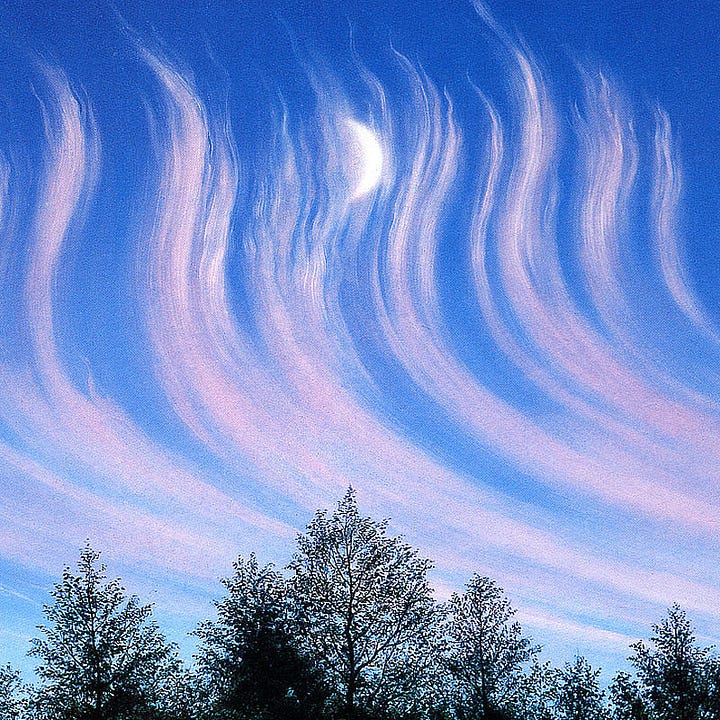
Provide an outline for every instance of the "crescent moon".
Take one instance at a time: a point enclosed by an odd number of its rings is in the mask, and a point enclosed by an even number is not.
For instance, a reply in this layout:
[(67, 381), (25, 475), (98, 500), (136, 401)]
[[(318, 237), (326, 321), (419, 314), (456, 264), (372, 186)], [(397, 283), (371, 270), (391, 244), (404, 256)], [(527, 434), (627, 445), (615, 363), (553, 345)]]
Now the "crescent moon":
[(355, 157), (353, 164), (356, 169), (353, 197), (358, 198), (363, 196), (375, 189), (381, 182), (383, 166), (383, 151), (378, 138), (371, 128), (354, 120), (347, 120), (347, 124), (353, 135), (353, 149)]

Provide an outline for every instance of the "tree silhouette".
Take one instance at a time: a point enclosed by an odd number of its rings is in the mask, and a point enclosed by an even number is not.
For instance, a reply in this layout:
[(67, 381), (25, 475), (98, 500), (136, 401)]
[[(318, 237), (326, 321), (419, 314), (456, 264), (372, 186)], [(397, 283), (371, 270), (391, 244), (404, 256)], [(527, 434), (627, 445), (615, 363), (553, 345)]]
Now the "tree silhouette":
[(635, 653), (629, 658), (636, 671), (652, 709), (651, 718), (659, 720), (700, 720), (703, 716), (707, 695), (707, 675), (710, 659), (710, 650), (697, 645), (692, 626), (685, 613), (679, 606), (674, 605), (660, 623), (652, 626), (653, 632), (649, 645), (641, 641), (631, 646)]
[(599, 681), (600, 670), (592, 668), (584, 657), (576, 657), (574, 662), (565, 664), (564, 668), (558, 671), (556, 682), (555, 703), (558, 720), (606, 720), (608, 716), (605, 706), (605, 692), (600, 688)]
[(445, 623), (445, 664), (452, 681), (452, 704), (459, 720), (503, 720), (514, 716), (513, 708), (519, 705), (525, 665), (540, 651), (523, 634), (519, 623), (511, 621), (515, 613), (500, 587), (489, 578), (476, 575), (468, 582), (465, 593), (452, 595), (447, 604), (447, 619)]
[(30, 654), (41, 660), (36, 670), (41, 681), (35, 700), (44, 720), (137, 720), (164, 716), (163, 695), (180, 665), (173, 646), (167, 644), (153, 620), (151, 605), (142, 606), (136, 597), (127, 597), (119, 580), (107, 580), (105, 566), (99, 563), (100, 554), (87, 545), (81, 552), (76, 575), (68, 566), (52, 592), (53, 603), (44, 607), (47, 624), (39, 627), (43, 637), (34, 640)]
[(606, 694), (600, 687), (600, 672), (580, 656), (558, 669), (540, 660), (539, 649), (525, 636), (502, 589), (493, 580), (475, 574), (462, 592), (440, 605), (433, 600), (427, 577), (431, 564), (401, 538), (388, 535), (388, 523), (361, 516), (351, 488), (332, 512), (318, 511), (297, 541), (297, 549), (284, 574), (270, 565), (261, 566), (254, 555), (237, 558), (231, 576), (222, 581), (226, 594), (215, 603), (216, 617), (200, 624), (194, 634), (199, 640), (195, 672), (188, 672), (153, 620), (151, 607), (126, 594), (119, 580), (109, 580), (99, 554), (87, 545), (81, 552), (76, 570), (67, 567), (51, 592), (52, 602), (44, 607), (46, 620), (29, 653), (38, 659), (38, 687), (25, 686), (12, 666), (0, 666), (0, 720), (718, 720), (720, 716), (720, 659), (711, 648), (700, 647), (685, 612), (675, 604), (652, 630), (650, 641), (631, 644), (634, 675), (618, 672)]
[(298, 606), (304, 635), (334, 688), (341, 715), (352, 720), (362, 717), (414, 716), (427, 702), (428, 684), (423, 680), (430, 663), (429, 651), (434, 615), (434, 604), (427, 577), (431, 562), (419, 557), (417, 551), (398, 537), (387, 536), (387, 521), (380, 522), (359, 515), (355, 492), (350, 488), (331, 516), (325, 511), (318, 511), (303, 534), (298, 537), (298, 548), (289, 567), (292, 573), (291, 583)]
[(327, 693), (320, 673), (309, 657), (300, 649), (283, 578), (271, 565), (260, 567), (255, 556), (251, 555), (247, 561), (240, 557), (235, 563), (233, 576), (222, 581), (227, 591), (226, 597), (216, 603), (217, 619), (203, 623), (195, 633), (202, 641), (198, 657), (201, 674), (208, 689), (207, 698), (219, 717), (246, 720), (261, 718), (265, 720), (310, 720), (323, 717)]
[(703, 683), (704, 687), (703, 710), (704, 713), (703, 718), (720, 718), (720, 658), (716, 656), (706, 659), (704, 677)]
[(9, 665), (0, 668), (0, 720), (17, 720), (20, 716), (24, 709), (24, 703), (21, 696), (22, 690), (22, 683), (20, 677), (20, 673)]
[(615, 677), (610, 687), (611, 713), (612, 720), (650, 720), (650, 707), (643, 688), (640, 683), (626, 672), (619, 672)]
[(513, 700), (511, 716), (525, 720), (557, 720), (556, 708), (557, 698), (558, 671), (547, 662), (541, 663), (535, 655), (528, 671), (517, 678), (518, 684), (517, 691)]

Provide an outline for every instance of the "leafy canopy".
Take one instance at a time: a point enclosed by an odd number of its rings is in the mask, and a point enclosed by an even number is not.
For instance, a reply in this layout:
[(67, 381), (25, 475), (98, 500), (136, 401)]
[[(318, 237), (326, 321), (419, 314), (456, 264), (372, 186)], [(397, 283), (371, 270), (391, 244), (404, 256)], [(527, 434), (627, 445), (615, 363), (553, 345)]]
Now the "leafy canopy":
[(53, 603), (44, 607), (47, 624), (38, 627), (43, 637), (34, 639), (30, 654), (41, 660), (36, 672), (41, 681), (36, 700), (47, 720), (132, 720), (151, 716), (153, 708), (159, 712), (165, 704), (170, 678), (178, 671), (179, 663), (174, 647), (166, 643), (153, 619), (151, 605), (141, 605), (135, 596), (127, 597), (119, 580), (107, 580), (105, 566), (99, 563), (100, 554), (87, 545), (81, 552), (76, 572), (66, 566), (60, 581), (51, 593)]
[(418, 552), (400, 537), (388, 536), (388, 521), (376, 521), (359, 513), (355, 494), (351, 487), (333, 512), (318, 511), (297, 542), (298, 548), (290, 565), (292, 590), (297, 604), (304, 634), (314, 655), (318, 658), (348, 718), (357, 716), (361, 708), (379, 714), (400, 711), (411, 715), (423, 701), (423, 675), (429, 664), (428, 651), (435, 614), (435, 607), (427, 577), (431, 562), (418, 556)]

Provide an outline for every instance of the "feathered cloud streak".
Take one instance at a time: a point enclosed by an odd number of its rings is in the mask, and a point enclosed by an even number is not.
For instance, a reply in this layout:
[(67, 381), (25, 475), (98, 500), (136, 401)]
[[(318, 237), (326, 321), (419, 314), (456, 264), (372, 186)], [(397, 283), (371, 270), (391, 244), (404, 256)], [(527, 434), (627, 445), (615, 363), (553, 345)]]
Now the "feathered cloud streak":
[[(698, 343), (716, 342), (712, 319), (696, 299), (677, 238), (680, 177), (668, 116), (658, 111), (653, 138), (642, 141), (625, 102), (604, 75), (584, 73), (585, 98), (571, 123), (577, 155), (569, 194), (559, 179), (569, 144), (545, 78), (529, 51), (496, 28), (515, 105), (505, 109), (468, 81), (463, 98), (439, 89), (426, 72), (398, 51), (391, 52), (393, 87), (360, 66), (366, 112), (325, 76), (307, 70), (315, 95), (312, 113), (277, 103), (272, 131), (258, 147), (244, 126), (203, 98), (188, 74), (147, 49), (137, 53), (155, 88), (147, 105), (154, 150), (143, 172), (151, 177), (150, 190), (137, 199), (144, 221), (128, 241), (136, 258), (132, 302), (143, 323), (135, 328), (170, 414), (167, 420), (188, 432), (187, 456), (91, 380), (79, 387), (76, 360), (61, 336), (69, 242), (92, 242), (86, 219), (107, 172), (101, 125), (93, 116), (92, 99), (80, 96), (60, 70), (47, 69), (39, 105), (46, 148), (36, 192), (24, 192), (9, 161), (2, 164), (3, 245), (23, 253), (22, 306), (16, 319), (26, 340), (20, 356), (0, 363), (0, 462), (8, 481), (1, 488), (3, 554), (18, 563), (52, 566), (88, 534), (134, 568), (164, 569), (204, 586), (234, 555), (261, 541), (288, 547), (295, 526), (354, 484), (364, 505), (393, 521), (439, 563), (439, 582), (448, 587), (476, 569), (498, 577), (520, 597), (530, 623), (563, 636), (579, 630), (577, 602), (587, 609), (583, 632), (597, 644), (615, 647), (626, 639), (621, 629), (646, 619), (626, 609), (639, 600), (653, 610), (679, 600), (717, 629), (720, 580), (709, 558), (716, 546), (719, 425), (714, 397), (673, 377), (639, 339), (626, 277), (633, 206), (647, 205), (655, 275), (689, 327), (703, 331)], [(534, 487), (530, 494), (461, 463), (454, 449), (432, 441), (437, 427), (405, 407), (389, 408), (389, 382), (408, 388), (405, 402), (433, 408), (439, 428), (451, 428), (475, 454)], [(689, 564), (683, 543), (689, 532), (708, 553)], [(646, 164), (654, 180), (648, 198), (636, 186), (636, 176)], [(513, 380), (532, 388), (533, 403), (524, 404), (510, 391)], [(450, 285), (465, 288), (462, 309), (448, 301)], [(499, 362), (509, 369), (504, 385), (492, 377)], [(17, 216), (26, 213), (27, 241), (19, 238)], [(17, 280), (4, 271), (5, 295)], [(467, 124), (467, 107), (482, 121)], [(549, 489), (557, 504), (538, 500)], [(463, 352), (455, 333), (465, 326)]]
[[(93, 185), (92, 175), (99, 167), (99, 142), (89, 112), (72, 91), (65, 77), (60, 72), (48, 72), (49, 99), (43, 110), (48, 150), (37, 206), (33, 219), (24, 286), (26, 303), (24, 315), (30, 341), (28, 349), (29, 371), (2, 366), (4, 392), (0, 409), (7, 426), (21, 441), (21, 446), (38, 446), (48, 462), (71, 462), (75, 469), (63, 481), (22, 452), (0, 446), (0, 456), (8, 469), (22, 473), (27, 479), (60, 497), (49, 502), (75, 501), (70, 509), (58, 513), (63, 521), (66, 512), (80, 511), (88, 528), (79, 534), (99, 534), (99, 538), (145, 560), (183, 572), (207, 573), (208, 556), (226, 556), (231, 547), (223, 535), (239, 521), (253, 523), (275, 532), (284, 532), (282, 524), (251, 512), (175, 462), (139, 430), (117, 405), (99, 395), (91, 386), (85, 394), (72, 385), (59, 356), (54, 325), (55, 309), (54, 291), (58, 283), (62, 250), (72, 222)], [(32, 504), (19, 504), (10, 523), (19, 528), (6, 550), (12, 555), (43, 561), (42, 548), (35, 553), (27, 553), (27, 533), (64, 533), (64, 523), (38, 528), (32, 520), (37, 510)], [(100, 493), (81, 489), (76, 481), (87, 473), (107, 489), (120, 494), (121, 501), (101, 500)], [(185, 531), (170, 510), (170, 520), (152, 515), (142, 507), (147, 501), (180, 512)], [(214, 537), (207, 533), (214, 525), (221, 529)], [(9, 485), (7, 491), (10, 501), (16, 489)], [(71, 547), (77, 543), (77, 533), (72, 533)], [(88, 520), (88, 513), (100, 519), (97, 523)], [(204, 517), (200, 531), (197, 520)]]

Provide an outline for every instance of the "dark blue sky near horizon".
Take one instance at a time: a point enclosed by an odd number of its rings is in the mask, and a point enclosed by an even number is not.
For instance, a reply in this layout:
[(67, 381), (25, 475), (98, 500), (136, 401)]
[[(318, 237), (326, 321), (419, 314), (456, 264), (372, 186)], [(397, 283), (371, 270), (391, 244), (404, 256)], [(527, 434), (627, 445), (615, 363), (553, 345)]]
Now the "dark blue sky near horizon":
[(209, 613), (234, 556), (257, 550), (262, 560), (283, 565), (315, 508), (332, 506), (350, 484), (367, 514), (392, 518), (392, 527), (436, 561), (433, 583), (444, 598), (476, 571), (499, 580), (518, 610), (518, 618), (556, 663), (581, 652), (610, 671), (623, 665), (628, 648), (675, 601), (686, 607), (705, 643), (719, 638), (720, 370), (720, 152), (720, 11), (711, 2), (497, 2), (252, 2), (157, 3), (1, 2), (0, 147), (0, 657), (30, 671), (25, 653), (50, 587), (88, 538), (132, 591), (153, 602), (164, 629), (191, 656), (190, 629)]

